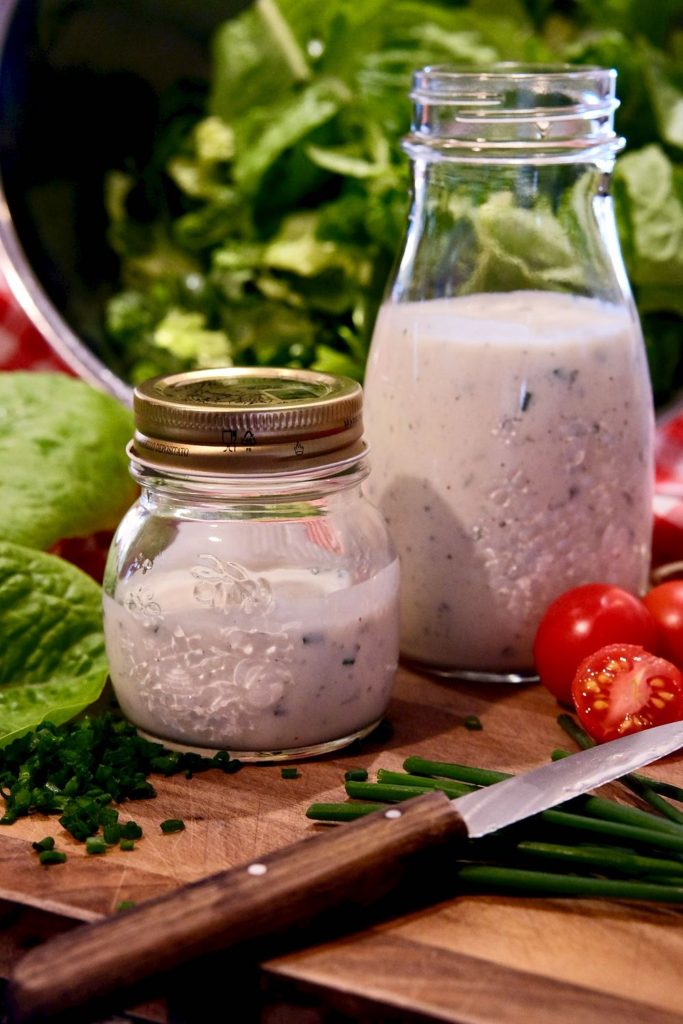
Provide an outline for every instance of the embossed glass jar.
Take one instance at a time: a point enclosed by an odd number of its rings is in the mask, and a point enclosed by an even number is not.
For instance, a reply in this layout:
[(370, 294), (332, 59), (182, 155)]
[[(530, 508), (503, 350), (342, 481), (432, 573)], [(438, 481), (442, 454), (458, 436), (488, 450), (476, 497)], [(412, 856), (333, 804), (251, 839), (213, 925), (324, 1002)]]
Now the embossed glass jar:
[(382, 517), (362, 495), (361, 484), (368, 472), (362, 429), (362, 390), (355, 381), (307, 371), (230, 368), (197, 371), (149, 380), (136, 389), (134, 400), (136, 431), (129, 448), (132, 472), (142, 492), (114, 536), (105, 575), (104, 622), (113, 686), (122, 709), (142, 733), (170, 745), (203, 750), (223, 749), (244, 760), (269, 760), (308, 756), (341, 747), (373, 730), (385, 713), (398, 659), (398, 562)]

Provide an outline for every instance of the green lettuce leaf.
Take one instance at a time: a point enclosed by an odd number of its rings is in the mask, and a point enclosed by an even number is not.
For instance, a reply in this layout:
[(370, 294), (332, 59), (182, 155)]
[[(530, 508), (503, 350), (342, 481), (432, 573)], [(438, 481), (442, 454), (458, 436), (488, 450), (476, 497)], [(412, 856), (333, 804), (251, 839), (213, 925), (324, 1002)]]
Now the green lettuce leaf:
[(234, 18), (226, 21), (217, 31), (213, 43), (213, 61), (212, 92), (209, 103), (210, 110), (229, 124), (254, 107), (269, 105), (274, 98), (298, 83), (309, 79), (309, 62), (275, 0), (256, 0), (253, 4)]
[(101, 589), (90, 577), (58, 557), (0, 540), (0, 746), (47, 720), (59, 724), (71, 718), (97, 699), (102, 691), (108, 671), (102, 626)]
[(683, 73), (676, 63), (650, 47), (646, 47), (644, 63), (645, 77), (661, 139), (672, 146), (683, 149)]
[(628, 243), (625, 247), (629, 273), (634, 284), (679, 290), (683, 287), (683, 202), (677, 194), (672, 163), (660, 146), (650, 145), (638, 151), (626, 154), (618, 161), (615, 176), (616, 193), (622, 233), (628, 236)]
[(2, 496), (2, 515), (0, 519), (0, 539), (47, 550), (61, 539), (82, 536), (115, 528), (123, 514), (133, 501), (136, 491), (129, 474), (125, 447), (133, 432), (131, 413), (112, 397), (66, 375), (50, 373), (0, 372), (0, 492)]
[(268, 107), (256, 107), (244, 114), (235, 126), (236, 154), (234, 165), (235, 179), (247, 195), (258, 191), (262, 179), (284, 152), (309, 137), (311, 132), (332, 119), (342, 106), (350, 100), (350, 93), (341, 81), (330, 79), (316, 82), (294, 95), (286, 95), (277, 103), (271, 102)]
[(205, 367), (232, 365), (230, 341), (224, 331), (206, 329), (205, 317), (199, 312), (191, 312), (173, 308), (169, 311), (157, 326), (154, 332), (154, 341), (157, 346), (169, 350), (183, 360), (189, 360)]

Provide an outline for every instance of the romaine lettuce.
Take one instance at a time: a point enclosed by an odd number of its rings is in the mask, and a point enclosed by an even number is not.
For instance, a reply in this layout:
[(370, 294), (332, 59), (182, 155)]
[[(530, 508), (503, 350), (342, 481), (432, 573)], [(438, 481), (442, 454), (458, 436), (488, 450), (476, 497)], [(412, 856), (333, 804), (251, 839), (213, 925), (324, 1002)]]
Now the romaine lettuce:
[[(566, 61), (617, 67), (621, 102), (616, 127), (627, 136), (629, 156), (621, 158), (615, 182), (623, 247), (647, 334), (657, 398), (663, 399), (683, 383), (683, 271), (679, 254), (664, 258), (683, 192), (683, 0), (663, 0), (645, 7), (636, 0), (578, 0), (561, 6), (549, 0), (509, 0), (502, 14), (497, 0), (463, 0), (459, 3), (410, 0), (259, 0), (220, 27), (214, 38), (212, 82), (202, 119), (181, 140), (161, 133), (152, 163), (134, 173), (113, 169), (108, 193), (112, 241), (122, 259), (124, 291), (109, 306), (108, 329), (132, 380), (197, 364), (201, 348), (157, 328), (179, 312), (193, 315), (188, 328), (223, 333), (225, 362), (314, 366), (362, 375), (375, 316), (400, 243), (408, 201), (407, 164), (399, 143), (409, 124), (408, 92), (412, 70), (429, 63), (487, 64), (495, 60)], [(565, 252), (552, 267), (535, 267), (536, 240), (527, 232), (529, 252), (516, 252), (508, 269), (516, 281), (534, 280), (541, 273), (554, 282), (574, 272)], [(131, 216), (126, 199), (142, 187), (157, 217), (151, 229)], [(496, 224), (492, 218), (480, 277), (504, 270), (496, 250)], [(652, 199), (645, 164), (656, 170), (657, 198)]]
[(81, 381), (56, 373), (0, 372), (0, 494), (2, 498), (2, 513), (0, 517), (0, 539), (46, 550), (64, 538), (79, 537), (115, 528), (124, 512), (133, 502), (136, 491), (129, 474), (125, 448), (133, 429), (131, 413), (112, 397)]
[(0, 541), (0, 746), (49, 720), (59, 725), (98, 699), (104, 685), (108, 670), (103, 637), (100, 587), (88, 576), (61, 558), (22, 546)]

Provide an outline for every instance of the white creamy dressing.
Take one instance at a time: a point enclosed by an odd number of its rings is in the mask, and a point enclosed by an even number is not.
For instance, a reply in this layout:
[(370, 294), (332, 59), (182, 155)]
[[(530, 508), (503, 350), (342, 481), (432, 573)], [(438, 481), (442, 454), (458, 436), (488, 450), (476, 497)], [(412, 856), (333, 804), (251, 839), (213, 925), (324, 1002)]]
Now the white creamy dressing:
[[(250, 753), (292, 750), (347, 737), (378, 722), (386, 710), (396, 669), (398, 645), (398, 560), (368, 578), (356, 579), (349, 568), (341, 568), (333, 552), (322, 551), (309, 568), (287, 568), (271, 543), (284, 537), (253, 523), (182, 522), (172, 542), (157, 558), (139, 563), (117, 584), (116, 599), (104, 597), (106, 644), (116, 696), (126, 716), (146, 732), (171, 742)], [(254, 535), (271, 537), (261, 548), (249, 545)]]
[(642, 338), (635, 313), (594, 300), (562, 294), (529, 291), (385, 304), (378, 315), (365, 384), (365, 424), (373, 455), (367, 494), (384, 514), (401, 558), (401, 647), (405, 655), (431, 666), (496, 671), (532, 669), (532, 638), (543, 610), (558, 593), (587, 581), (611, 582), (641, 593), (648, 575), (652, 492), (652, 401)]

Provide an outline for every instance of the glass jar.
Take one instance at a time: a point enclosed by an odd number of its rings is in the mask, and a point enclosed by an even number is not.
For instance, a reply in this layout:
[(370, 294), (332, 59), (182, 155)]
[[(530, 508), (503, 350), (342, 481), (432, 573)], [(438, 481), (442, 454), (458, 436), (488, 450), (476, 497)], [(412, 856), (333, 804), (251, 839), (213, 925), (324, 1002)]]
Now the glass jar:
[(596, 68), (503, 65), (481, 71), (436, 67), (417, 72), (413, 82), (414, 119), (404, 146), (412, 162), (413, 196), (404, 249), (376, 324), (365, 383), (366, 428), (376, 461), (367, 491), (385, 516), (402, 560), (401, 645), (404, 656), (436, 672), (476, 679), (518, 681), (533, 677), (532, 637), (545, 607), (563, 590), (590, 581), (612, 582), (638, 594), (646, 587), (650, 553), (653, 465), (653, 405), (644, 345), (619, 248), (609, 188), (615, 155), (624, 142), (614, 135), (615, 72)]
[(295, 758), (337, 749), (370, 732), (385, 714), (398, 658), (398, 562), (382, 517), (360, 492), (368, 470), (362, 432), (362, 390), (355, 381), (307, 371), (234, 368), (189, 372), (147, 381), (134, 391), (135, 435), (129, 447), (132, 471), (142, 493), (116, 531), (105, 572), (104, 622), (113, 689), (124, 712), (143, 734), (172, 746), (206, 750), (224, 749), (243, 760)]

